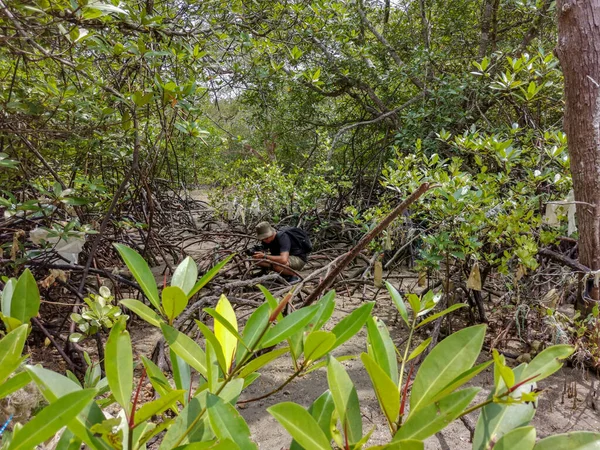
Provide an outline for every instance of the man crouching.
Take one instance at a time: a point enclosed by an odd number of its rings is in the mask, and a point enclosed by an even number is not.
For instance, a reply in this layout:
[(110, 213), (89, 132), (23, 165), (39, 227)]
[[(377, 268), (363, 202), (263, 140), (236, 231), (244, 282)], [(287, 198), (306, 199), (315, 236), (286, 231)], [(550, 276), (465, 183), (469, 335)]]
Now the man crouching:
[(267, 222), (265, 221), (260, 223), (256, 227), (256, 235), (258, 240), (262, 241), (262, 246), (264, 251), (254, 253), (253, 258), (260, 261), (258, 265), (264, 268), (268, 268), (281, 274), (290, 283), (298, 282), (299, 280), (295, 273), (301, 270), (307, 262), (308, 256), (312, 250), (312, 245), (305, 231), (296, 227), (287, 227), (277, 231)]

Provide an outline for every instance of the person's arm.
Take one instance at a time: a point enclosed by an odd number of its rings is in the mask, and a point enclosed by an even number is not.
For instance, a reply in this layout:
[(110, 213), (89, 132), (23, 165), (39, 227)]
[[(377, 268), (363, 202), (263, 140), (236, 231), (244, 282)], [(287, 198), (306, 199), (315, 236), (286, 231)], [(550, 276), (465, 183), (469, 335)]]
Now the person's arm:
[(288, 265), (289, 259), (289, 251), (285, 252), (281, 252), (281, 254), (276, 256), (274, 255), (265, 255), (265, 258), (276, 263), (284, 265)]

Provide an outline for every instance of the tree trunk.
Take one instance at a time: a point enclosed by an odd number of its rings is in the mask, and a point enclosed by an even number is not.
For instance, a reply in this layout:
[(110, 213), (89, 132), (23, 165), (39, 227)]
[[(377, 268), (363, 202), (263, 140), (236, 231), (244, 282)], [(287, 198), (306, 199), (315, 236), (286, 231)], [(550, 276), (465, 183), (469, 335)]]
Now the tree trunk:
[[(556, 50), (564, 73), (565, 91), (565, 106), (564, 125), (567, 136), (575, 198), (577, 202), (577, 217), (579, 236), (579, 258), (581, 263), (594, 271), (600, 269), (600, 91), (600, 0), (557, 0), (559, 38)], [(600, 299), (600, 290), (596, 287), (589, 290), (588, 296), (594, 300)]]

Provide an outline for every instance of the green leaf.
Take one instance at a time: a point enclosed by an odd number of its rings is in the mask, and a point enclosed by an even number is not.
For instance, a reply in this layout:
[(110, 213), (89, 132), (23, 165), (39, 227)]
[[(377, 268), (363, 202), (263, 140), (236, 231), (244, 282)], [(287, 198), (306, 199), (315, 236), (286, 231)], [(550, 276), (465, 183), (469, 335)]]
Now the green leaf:
[(412, 293), (407, 293), (407, 298), (411, 307), (414, 316), (417, 317), (421, 309), (421, 303), (419, 298), (416, 294)]
[(598, 450), (600, 447), (600, 433), (596, 433), (583, 431), (576, 431), (569, 433), (556, 435), (548, 437), (537, 442), (533, 450)]
[(225, 358), (222, 350), (221, 345), (214, 334), (205, 324), (200, 321), (196, 319), (195, 321), (198, 327), (203, 334), (207, 342), (208, 342), (213, 346), (213, 350), (223, 373), (227, 374), (226, 363)]
[(208, 394), (207, 401), (207, 410), (211, 426), (217, 436), (221, 439), (229, 439), (235, 442), (239, 446), (241, 450), (256, 450), (259, 448), (250, 440), (250, 429), (233, 405), (225, 402), (220, 398), (212, 394)]
[(327, 376), (328, 382), (338, 416), (340, 420), (344, 434), (348, 442), (352, 445), (360, 441), (362, 437), (362, 419), (357, 392), (350, 378), (341, 363), (331, 356), (328, 361)]
[(527, 366), (523, 374), (523, 380), (533, 376), (537, 376), (533, 381), (539, 381), (549, 376), (559, 370), (563, 365), (562, 360), (573, 354), (574, 349), (571, 345), (555, 345), (545, 349), (536, 356)]
[(11, 316), (11, 303), (17, 281), (15, 278), (11, 278), (5, 283), (5, 287), (0, 295), (0, 311), (6, 316)]
[(105, 353), (105, 365), (106, 375), (110, 388), (115, 399), (128, 414), (133, 387), (133, 355), (129, 333), (126, 329), (126, 322), (125, 318), (121, 316), (113, 326), (106, 344)]
[(168, 429), (159, 447), (159, 450), (170, 450), (180, 445), (202, 441), (207, 441), (213, 438), (214, 434), (210, 426), (208, 415), (204, 413), (203, 417), (198, 418), (206, 405), (205, 398), (206, 394), (202, 396), (194, 397), (179, 414), (173, 423)]
[[(258, 287), (261, 291), (265, 297), (266, 300), (269, 305), (271, 312), (275, 310), (278, 306), (278, 302), (276, 298), (263, 286), (262, 285), (258, 285)], [(280, 314), (276, 319), (280, 320), (284, 317)]]
[(468, 388), (463, 390), (453, 393), (441, 399), (437, 402), (421, 408), (417, 411), (409, 416), (408, 420), (404, 423), (394, 437), (393, 441), (408, 439), (424, 440), (445, 428), (463, 412), (479, 391), (481, 388)]
[(141, 107), (147, 104), (151, 101), (153, 97), (153, 93), (152, 92), (148, 93), (145, 93), (141, 91), (135, 91), (137, 92), (133, 93), (131, 97), (135, 104), (139, 107)]
[(372, 357), (365, 353), (361, 353), (361, 358), (365, 368), (368, 373), (374, 388), (380, 407), (386, 418), (390, 427), (397, 421), (400, 407), (400, 395), (397, 383), (392, 380), (389, 376), (376, 362)]
[(182, 390), (186, 390), (188, 393), (184, 399), (185, 400), (189, 395), (189, 391), (191, 384), (191, 369), (190, 365), (174, 352), (172, 348), (169, 348), (169, 357), (171, 362), (173, 378), (176, 388)]
[(305, 359), (314, 361), (317, 360), (329, 352), (329, 351), (334, 345), (337, 337), (331, 332), (317, 330), (309, 334), (304, 345), (304, 351)]
[(413, 359), (419, 355), (428, 347), (431, 342), (432, 338), (430, 336), (429, 338), (419, 344), (419, 346), (414, 349), (410, 354), (407, 359), (407, 361), (409, 361)]
[(240, 372), (238, 376), (244, 378), (267, 364), (282, 355), (289, 351), (289, 347), (284, 347), (277, 349), (273, 350), (249, 361), (243, 368)]
[(163, 322), (161, 318), (157, 313), (140, 301), (133, 299), (124, 299), (119, 302), (124, 306), (132, 311), (142, 319), (152, 325), (156, 327), (160, 327)]
[(398, 366), (396, 356), (396, 348), (392, 341), (387, 328), (384, 322), (374, 317), (369, 317), (367, 321), (368, 340), (369, 348), (369, 353), (386, 374), (391, 378), (393, 382), (397, 384), (399, 379), (398, 372)]
[(268, 330), (258, 348), (267, 348), (283, 341), (304, 328), (310, 321), (318, 311), (319, 305), (314, 305), (300, 309), (285, 317), (274, 326)]
[(242, 338), (239, 334), (236, 328), (233, 327), (229, 321), (213, 308), (205, 308), (202, 310), (215, 319), (216, 322), (218, 322), (234, 336), (236, 337), (237, 341), (243, 345), (249, 352), (250, 350)]
[[(237, 319), (233, 308), (225, 295), (221, 295), (215, 309), (218, 314), (225, 319), (230, 326), (226, 326), (216, 319), (214, 322), (214, 334), (219, 343), (225, 359), (225, 367), (224, 372), (227, 374), (232, 365), (237, 347), (238, 335), (239, 337)], [(235, 334), (228, 330), (231, 329), (235, 330)]]
[(163, 310), (171, 325), (176, 317), (184, 311), (188, 303), (188, 299), (183, 290), (176, 286), (170, 286), (163, 289), (162, 294), (162, 304)]
[(436, 395), (460, 374), (472, 367), (480, 353), (486, 329), (484, 324), (463, 329), (449, 336), (432, 349), (419, 368), (412, 387), (410, 403), (410, 411), (411, 415), (419, 409), (429, 404)]
[(223, 440), (213, 440), (206, 442), (196, 442), (192, 443), (182, 446), (177, 447), (172, 450), (239, 450), (240, 448), (237, 444), (229, 439)]
[[(536, 436), (536, 431), (534, 427), (522, 427), (513, 430), (507, 433), (496, 442), (493, 447), (494, 450), (531, 450), (534, 448)], [(562, 447), (552, 447), (555, 448), (564, 448)]]
[(319, 425), (321, 429), (325, 434), (328, 440), (332, 440), (331, 429), (331, 421), (335, 407), (334, 401), (330, 391), (328, 389), (316, 399), (311, 405), (308, 411)]
[[(26, 366), (27, 372), (31, 375), (31, 379), (35, 382), (46, 401), (52, 403), (70, 393), (82, 390), (81, 386), (68, 378), (55, 372), (48, 370), (38, 366)], [(80, 414), (68, 424), (68, 428), (80, 439), (93, 449), (113, 449), (108, 444), (94, 436), (90, 429), (93, 425), (102, 423), (105, 419), (105, 417), (101, 410), (95, 402), (90, 402), (88, 406), (84, 407)]]
[(21, 356), (27, 335), (28, 325), (24, 324), (10, 332), (0, 340), (0, 384), (4, 382), (19, 366), (22, 360)]
[(193, 289), (198, 277), (198, 272), (196, 263), (192, 258), (188, 256), (179, 264), (174, 273), (171, 282), (171, 286), (177, 286), (188, 296), (192, 289)]
[[(529, 424), (535, 413), (534, 403), (515, 404), (497, 403), (490, 403), (483, 407), (477, 422), (473, 439), (473, 450), (487, 450), (491, 442), (496, 442), (505, 434), (516, 428), (523, 427)], [(518, 387), (514, 392), (510, 394), (510, 398), (519, 399), (523, 393), (528, 393), (535, 388), (535, 383), (528, 383)], [(522, 374), (526, 368), (522, 365), (514, 369), (516, 379), (522, 379)], [(492, 398), (492, 393), (488, 398)]]
[(453, 305), (446, 309), (442, 311), (432, 315), (423, 320), (414, 328), (417, 329), (428, 323), (429, 323), (443, 316), (460, 308), (467, 306), (467, 305), (463, 303), (459, 303)]
[(405, 304), (401, 296), (394, 286), (389, 283), (390, 282), (385, 281), (385, 284), (392, 300), (398, 311), (400, 315), (406, 324), (408, 327), (409, 325), (408, 312)]
[(0, 383), (0, 399), (4, 398), (9, 395), (24, 387), (31, 382), (31, 377), (28, 372), (20, 372), (7, 380), (3, 383)]
[[(259, 338), (268, 325), (270, 313), (269, 303), (265, 302), (253, 312), (246, 323), (242, 333), (242, 338), (247, 344), (247, 346), (251, 348), (256, 345)], [(236, 361), (239, 365), (246, 357), (248, 351), (244, 346), (239, 346), (237, 350)]]
[(177, 401), (183, 402), (183, 396), (186, 391), (182, 390), (173, 390), (156, 400), (146, 403), (136, 411), (134, 419), (134, 428), (151, 418), (152, 416), (160, 414), (175, 405)]
[(231, 259), (236, 254), (231, 254), (212, 268), (204, 275), (197, 281), (191, 290), (188, 294), (188, 299), (192, 297), (195, 294), (213, 279), (218, 273)]
[(459, 375), (440, 391), (435, 397), (431, 399), (431, 403), (437, 402), (440, 399), (448, 395), (469, 381), (488, 367), (494, 362), (490, 360), (486, 362), (469, 369)]
[(335, 292), (333, 289), (323, 296), (317, 303), (320, 307), (318, 311), (311, 321), (309, 326), (313, 331), (320, 330), (323, 325), (329, 320), (332, 315), (335, 308)]
[(149, 359), (144, 356), (141, 356), (142, 362), (146, 370), (149, 379), (152, 385), (159, 395), (164, 396), (169, 392), (173, 390), (168, 380), (158, 366)]
[(288, 432), (305, 450), (330, 450), (331, 448), (329, 441), (317, 422), (304, 408), (297, 404), (290, 402), (284, 402), (273, 406), (267, 409), (267, 410)]
[(80, 439), (78, 439), (68, 428), (63, 431), (59, 440), (56, 446), (55, 450), (80, 450), (82, 442)]
[(157, 286), (153, 275), (144, 259), (134, 250), (122, 244), (115, 243), (114, 246), (140, 286), (148, 299), (156, 309), (160, 311), (161, 309)]
[(370, 315), (374, 305), (374, 302), (369, 302), (362, 305), (345, 317), (331, 330), (336, 336), (336, 341), (333, 348), (336, 348), (346, 342), (358, 332), (366, 322)]
[(201, 374), (205, 379), (207, 374), (206, 369), (206, 357), (204, 351), (191, 338), (164, 323), (160, 325), (164, 336), (172, 351)]
[(36, 281), (29, 269), (25, 269), (25, 270), (16, 283), (12, 297), (10, 311), (10, 316), (24, 323), (28, 323), (31, 318), (36, 317), (39, 311), (40, 303), (40, 295)]
[(400, 440), (402, 441), (395, 442), (388, 444), (377, 446), (370, 447), (366, 450), (424, 450), (424, 442), (417, 440)]
[(96, 389), (86, 389), (67, 394), (53, 402), (39, 412), (36, 416), (20, 429), (18, 433), (14, 434), (8, 450), (31, 450), (51, 437), (74, 418), (84, 407), (92, 401), (96, 394)]

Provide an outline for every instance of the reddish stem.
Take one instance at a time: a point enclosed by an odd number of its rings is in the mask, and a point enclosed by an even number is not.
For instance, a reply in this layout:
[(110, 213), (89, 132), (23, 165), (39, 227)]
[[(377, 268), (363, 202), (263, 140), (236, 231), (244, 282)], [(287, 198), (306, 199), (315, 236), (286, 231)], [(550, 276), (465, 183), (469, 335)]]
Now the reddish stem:
[(142, 374), (138, 383), (134, 398), (131, 412), (129, 422), (129, 429), (133, 431), (134, 425), (134, 421), (136, 409), (141, 388), (143, 382), (146, 376), (146, 368), (144, 367), (142, 371)]
[(282, 311), (286, 305), (292, 297), (293, 292), (289, 292), (274, 310), (269, 318), (269, 323), (272, 323)]
[(411, 383), (411, 378), (415, 365), (413, 360), (413, 362), (410, 368), (404, 388), (402, 394), (402, 399), (399, 413), (401, 418), (404, 414), (407, 396), (408, 388)]

